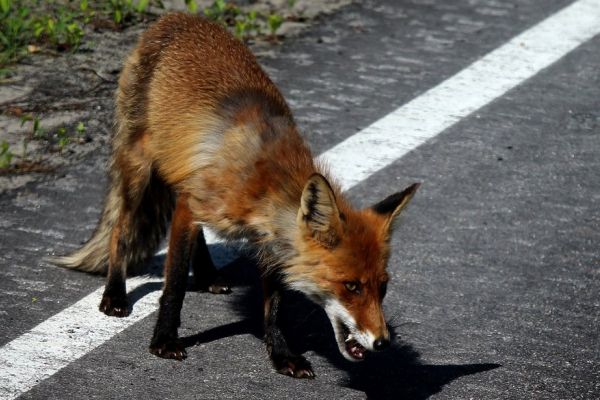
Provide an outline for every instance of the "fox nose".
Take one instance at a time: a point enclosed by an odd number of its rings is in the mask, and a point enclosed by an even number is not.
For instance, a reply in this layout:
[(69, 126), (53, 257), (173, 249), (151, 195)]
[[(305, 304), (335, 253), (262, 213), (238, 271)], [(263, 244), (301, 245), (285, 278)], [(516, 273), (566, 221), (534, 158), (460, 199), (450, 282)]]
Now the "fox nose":
[(390, 346), (390, 342), (389, 340), (382, 337), (377, 339), (373, 342), (373, 347), (375, 351), (382, 351), (386, 349)]

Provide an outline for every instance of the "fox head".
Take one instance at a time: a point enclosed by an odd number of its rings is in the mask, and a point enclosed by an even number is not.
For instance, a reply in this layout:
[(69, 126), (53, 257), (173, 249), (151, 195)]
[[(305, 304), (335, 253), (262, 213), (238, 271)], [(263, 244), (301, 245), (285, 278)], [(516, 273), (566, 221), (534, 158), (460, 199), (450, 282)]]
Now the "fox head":
[(372, 207), (361, 210), (354, 209), (341, 198), (337, 199), (334, 191), (326, 178), (319, 174), (313, 174), (304, 187), (297, 217), (298, 232), (294, 245), (297, 251), (297, 256), (285, 273), (285, 279), (289, 286), (304, 293), (312, 300), (324, 308), (332, 324), (340, 352), (350, 361), (361, 361), (367, 351), (381, 351), (390, 346), (390, 338), (382, 308), (382, 302), (385, 295), (389, 276), (386, 271), (390, 251), (389, 242), (394, 222), (416, 192), (419, 184), (414, 184), (403, 191), (392, 195)]

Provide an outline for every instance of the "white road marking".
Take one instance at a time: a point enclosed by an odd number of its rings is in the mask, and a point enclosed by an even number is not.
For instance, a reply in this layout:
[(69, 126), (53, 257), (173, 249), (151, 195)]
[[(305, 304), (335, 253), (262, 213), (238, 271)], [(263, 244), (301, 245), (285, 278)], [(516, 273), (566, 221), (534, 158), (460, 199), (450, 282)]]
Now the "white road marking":
[[(537, 73), (600, 32), (600, 0), (579, 0), (523, 33), (446, 81), (323, 154), (324, 158), (329, 160), (332, 170), (347, 190), (367, 178), (469, 114), (482, 107)], [(105, 316), (96, 310), (103, 292), (103, 287), (0, 348), (0, 399), (12, 399), (26, 392), (67, 365), (83, 356), (157, 309), (158, 291), (150, 292), (135, 303), (132, 314), (128, 318), (120, 319)], [(153, 278), (134, 278), (127, 281), (129, 292), (145, 284), (160, 281)], [(213, 237), (208, 242), (216, 242)]]
[[(26, 392), (61, 369), (104, 343), (120, 332), (141, 320), (156, 310), (161, 291), (156, 289), (156, 283), (162, 284), (162, 277), (136, 277), (127, 280), (128, 294), (139, 290), (139, 300), (133, 304), (131, 316), (124, 318), (107, 317), (97, 310), (104, 290), (102, 287), (74, 304), (35, 327), (25, 334), (3, 346), (0, 351), (0, 399), (12, 399)], [(217, 266), (227, 265), (241, 255), (233, 247), (229, 252), (216, 255), (213, 260)], [(217, 239), (207, 232), (206, 239), (209, 244), (216, 244)], [(166, 254), (165, 249), (156, 255)], [(151, 285), (145, 289), (144, 285)]]
[[(23, 335), (2, 347), (0, 351), (0, 399), (13, 399), (32, 388), (64, 367), (91, 351), (131, 325), (141, 320), (156, 309), (160, 291), (150, 292), (134, 304), (134, 312), (127, 318), (108, 317), (97, 311), (104, 288), (100, 288), (76, 303), (45, 321)], [(127, 282), (130, 291), (146, 283), (161, 282), (161, 279), (133, 278)]]
[(329, 150), (323, 157), (330, 162), (333, 175), (339, 178), (343, 188), (348, 189), (379, 171), (423, 143), (536, 74), (600, 32), (600, 0), (582, 0), (574, 3), (524, 32), (455, 75)]

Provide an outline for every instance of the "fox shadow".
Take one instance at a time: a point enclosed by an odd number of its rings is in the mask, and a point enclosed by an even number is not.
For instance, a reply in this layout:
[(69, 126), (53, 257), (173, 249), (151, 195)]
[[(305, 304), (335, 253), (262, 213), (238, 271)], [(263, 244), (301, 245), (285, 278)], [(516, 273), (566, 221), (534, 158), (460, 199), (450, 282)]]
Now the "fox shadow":
[[(396, 399), (400, 398), (425, 399), (441, 391), (444, 386), (458, 378), (494, 369), (502, 365), (489, 363), (475, 364), (465, 364), (431, 365), (421, 362), (419, 352), (410, 344), (397, 338), (391, 348), (381, 353), (369, 353), (364, 361), (357, 363), (347, 361), (340, 353), (328, 318), (323, 310), (299, 293), (287, 290), (284, 294), (285, 300), (283, 305), (284, 319), (291, 349), (299, 355), (311, 351), (325, 358), (338, 369), (346, 373), (346, 378), (339, 383), (343, 386), (364, 392), (368, 399)], [(202, 343), (206, 343), (237, 335), (251, 334), (262, 340), (264, 332), (263, 325), (262, 290), (257, 266), (254, 260), (248, 256), (243, 256), (220, 269), (221, 273), (234, 290), (234, 311), (243, 319), (204, 331), (180, 339), (186, 348)], [(130, 293), (130, 301), (133, 303), (151, 290), (155, 290), (163, 284), (149, 283), (139, 287)], [(164, 257), (157, 257), (154, 263), (152, 274), (161, 276)], [(227, 250), (226, 246), (211, 246), (211, 253), (216, 255)], [(194, 279), (190, 279), (190, 291)], [(393, 337), (395, 330), (390, 326)], [(318, 380), (319, 371), (315, 371)]]

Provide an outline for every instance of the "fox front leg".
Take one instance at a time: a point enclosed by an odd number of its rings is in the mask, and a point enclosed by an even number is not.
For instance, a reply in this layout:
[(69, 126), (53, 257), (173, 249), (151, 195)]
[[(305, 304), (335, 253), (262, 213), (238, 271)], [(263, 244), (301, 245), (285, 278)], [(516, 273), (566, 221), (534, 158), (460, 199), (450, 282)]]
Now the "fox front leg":
[(274, 367), (279, 373), (297, 378), (305, 378), (312, 379), (315, 375), (309, 362), (302, 356), (294, 354), (289, 348), (286, 337), (281, 305), (282, 301), (283, 288), (276, 275), (272, 273), (263, 276), (262, 280), (264, 296), (264, 308), (265, 338), (268, 354), (272, 362)]

